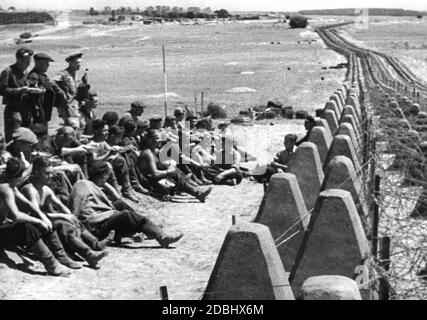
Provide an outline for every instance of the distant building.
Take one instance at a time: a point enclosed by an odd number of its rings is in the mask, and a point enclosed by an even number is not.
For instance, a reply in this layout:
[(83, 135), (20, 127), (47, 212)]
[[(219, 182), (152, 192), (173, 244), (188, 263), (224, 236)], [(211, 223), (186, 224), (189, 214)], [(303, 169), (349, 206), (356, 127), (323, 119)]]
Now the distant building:
[(70, 24), (69, 11), (61, 11), (56, 17), (55, 21), (55, 25), (61, 27), (68, 27)]

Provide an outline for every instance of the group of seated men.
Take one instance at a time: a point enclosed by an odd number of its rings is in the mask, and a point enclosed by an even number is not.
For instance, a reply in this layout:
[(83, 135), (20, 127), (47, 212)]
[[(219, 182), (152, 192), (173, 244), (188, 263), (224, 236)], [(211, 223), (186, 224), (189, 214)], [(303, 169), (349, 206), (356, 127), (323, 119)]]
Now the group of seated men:
[[(15, 111), (10, 117), (12, 131), (9, 143), (0, 133), (0, 247), (22, 248), (29, 251), (42, 262), (50, 275), (67, 275), (68, 271), (62, 265), (75, 270), (82, 266), (73, 259), (85, 259), (90, 266), (96, 266), (99, 260), (107, 255), (106, 247), (113, 242), (120, 243), (121, 238), (141, 232), (157, 240), (163, 248), (181, 239), (182, 233), (168, 234), (147, 218), (136, 212), (131, 202), (124, 199), (139, 201), (141, 196), (153, 195), (162, 198), (184, 191), (203, 203), (212, 190), (211, 184), (237, 184), (242, 180), (243, 174), (240, 168), (241, 155), (232, 140), (224, 134), (227, 124), (220, 124), (220, 131), (214, 132), (210, 118), (199, 119), (181, 108), (176, 109), (173, 116), (166, 117), (164, 124), (161, 117), (152, 117), (149, 122), (138, 120), (145, 107), (141, 102), (133, 102), (129, 111), (121, 117), (114, 111), (107, 112), (98, 120), (94, 114), (86, 119), (85, 128), (61, 125), (54, 135), (49, 135), (47, 125), (42, 123), (34, 123), (29, 127), (24, 127), (21, 113)], [(91, 106), (96, 109), (96, 102)]]
[[(13, 129), (11, 141), (6, 144), (4, 137), (0, 135), (0, 243), (5, 247), (19, 247), (29, 251), (42, 262), (50, 275), (68, 275), (67, 270), (60, 265), (73, 269), (82, 268), (74, 259), (85, 259), (90, 266), (96, 266), (99, 260), (107, 255), (106, 247), (113, 242), (120, 243), (122, 238), (141, 232), (157, 240), (162, 247), (166, 247), (182, 238), (182, 233), (168, 234), (148, 218), (136, 212), (132, 204), (125, 199), (139, 201), (140, 197), (151, 195), (162, 198), (181, 192), (189, 194), (203, 203), (212, 190), (211, 184), (235, 185), (241, 182), (244, 176), (249, 175), (239, 164), (245, 156), (226, 132), (227, 124), (221, 123), (218, 130), (214, 130), (210, 118), (198, 118), (180, 108), (175, 109), (174, 115), (165, 118), (153, 117), (148, 122), (137, 119), (144, 112), (144, 104), (135, 101), (121, 119), (115, 111), (107, 111), (100, 120), (94, 117), (87, 122), (91, 127), (92, 136), (69, 126), (61, 126), (52, 137), (44, 124), (36, 124), (29, 128), (23, 127), (19, 112), (11, 116)], [(286, 171), (295, 154), (296, 135), (285, 136), (285, 150), (280, 152), (268, 167), (265, 176), (267, 180), (276, 172)]]
[[(136, 202), (149, 195), (165, 200), (176, 194), (187, 193), (203, 203), (213, 189), (212, 184), (237, 185), (249, 174), (240, 164), (253, 158), (239, 148), (228, 132), (227, 123), (220, 123), (215, 130), (211, 118), (200, 118), (187, 109), (176, 108), (173, 115), (165, 118), (155, 116), (146, 121), (139, 120), (146, 106), (138, 100), (132, 103), (129, 111), (120, 116), (116, 111), (108, 111), (100, 118), (96, 118), (94, 110), (97, 106), (96, 94), (90, 91), (76, 104), (71, 92), (67, 88), (80, 66), (81, 54), (68, 57), (69, 66), (54, 86), (63, 87), (66, 94), (62, 106), (56, 106), (63, 122), (54, 135), (49, 135), (48, 126), (52, 110), (46, 107), (45, 94), (32, 105), (23, 103), (28, 95), (37, 95), (48, 90), (26, 87), (24, 69), (29, 66), (28, 59), (33, 53), (24, 48), (16, 53), (17, 62), (0, 75), (0, 90), (5, 106), (5, 136), (0, 134), (0, 248), (22, 249), (30, 252), (44, 264), (48, 274), (58, 276), (70, 273), (63, 266), (73, 269), (82, 268), (75, 260), (84, 259), (91, 266), (96, 266), (99, 261), (107, 255), (106, 247), (112, 243), (120, 244), (122, 238), (141, 232), (149, 237), (157, 240), (163, 248), (181, 239), (182, 233), (167, 233), (149, 219), (136, 211), (131, 200)], [(274, 173), (285, 169), (293, 157), (296, 136), (286, 136), (285, 143), (286, 148), (268, 167), (263, 182)], [(45, 72), (51, 58), (45, 54), (39, 54), (35, 56), (36, 67), (45, 66)], [(46, 80), (40, 72), (39, 79)], [(49, 86), (44, 82), (39, 85)]]

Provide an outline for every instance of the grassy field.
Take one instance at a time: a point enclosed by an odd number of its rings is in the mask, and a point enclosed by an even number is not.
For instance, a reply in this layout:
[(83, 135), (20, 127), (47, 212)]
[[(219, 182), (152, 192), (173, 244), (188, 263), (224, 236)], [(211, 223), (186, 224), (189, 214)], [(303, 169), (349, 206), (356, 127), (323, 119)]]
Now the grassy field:
[[(269, 99), (276, 98), (285, 104), (312, 112), (315, 108), (322, 107), (324, 102), (340, 82), (335, 79), (343, 74), (343, 70), (322, 70), (322, 66), (332, 66), (345, 60), (330, 50), (325, 49), (319, 41), (309, 44), (303, 40), (317, 39), (317, 35), (309, 30), (289, 30), (286, 24), (262, 23), (233, 23), (229, 24), (187, 26), (175, 25), (130, 26), (76, 25), (67, 29), (35, 31), (39, 34), (30, 45), (34, 50), (47, 52), (55, 58), (48, 73), (52, 77), (65, 66), (64, 57), (75, 51), (82, 51), (84, 55), (84, 67), (89, 68), (90, 82), (99, 95), (101, 103), (98, 114), (108, 109), (125, 110), (132, 100), (142, 99), (151, 104), (147, 114), (163, 113), (162, 43), (166, 45), (169, 101), (171, 110), (176, 102), (183, 102), (194, 107), (194, 96), (196, 91), (200, 104), (200, 92), (205, 91), (205, 106), (210, 102), (225, 104), (229, 110), (229, 115), (236, 115), (238, 110), (261, 104), (266, 104)], [(10, 39), (19, 35), (22, 29), (16, 28), (11, 30), (0, 29), (0, 43), (5, 44), (0, 47), (0, 66), (4, 67), (13, 62), (13, 55), (17, 47)], [(249, 93), (227, 93), (226, 91), (237, 87), (247, 87), (257, 91)], [(240, 74), (249, 71), (254, 74)]]

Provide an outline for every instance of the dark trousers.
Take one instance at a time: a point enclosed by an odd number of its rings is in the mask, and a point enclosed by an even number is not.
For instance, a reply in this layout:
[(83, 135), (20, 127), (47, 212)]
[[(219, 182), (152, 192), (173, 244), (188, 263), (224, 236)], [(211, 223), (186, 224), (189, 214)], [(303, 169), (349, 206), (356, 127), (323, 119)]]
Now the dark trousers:
[(67, 252), (72, 253), (76, 252), (84, 258), (91, 250), (99, 250), (98, 239), (92, 234), (80, 223), (76, 225), (66, 220), (56, 220), (54, 224), (60, 239), (64, 247)]
[(196, 182), (187, 177), (181, 170), (177, 169), (175, 172), (170, 174), (168, 178), (175, 183), (175, 187), (169, 188), (160, 182), (162, 180), (149, 179), (150, 184), (157, 193), (164, 194), (172, 194), (176, 191), (181, 191), (197, 197), (199, 193), (200, 189)]
[(129, 172), (129, 168), (125, 158), (121, 156), (119, 156), (109, 161), (112, 165), (114, 172), (118, 182), (122, 187), (122, 191), (128, 190), (131, 186)]
[(139, 232), (142, 232), (151, 237), (157, 239), (162, 239), (165, 235), (162, 229), (144, 216), (138, 214), (131, 209), (126, 202), (120, 200), (113, 202), (117, 212), (108, 219), (100, 224), (98, 226), (94, 232), (95, 236), (100, 239), (106, 238), (111, 230), (115, 230), (116, 236), (114, 241), (119, 242), (122, 237), (127, 237)]
[(38, 241), (44, 237), (49, 235), (51, 233), (43, 232), (34, 225), (30, 223), (18, 223), (14, 225), (14, 226), (2, 229), (0, 229), (0, 247), (7, 248), (12, 248), (16, 246), (20, 246), (28, 249), (34, 246)]

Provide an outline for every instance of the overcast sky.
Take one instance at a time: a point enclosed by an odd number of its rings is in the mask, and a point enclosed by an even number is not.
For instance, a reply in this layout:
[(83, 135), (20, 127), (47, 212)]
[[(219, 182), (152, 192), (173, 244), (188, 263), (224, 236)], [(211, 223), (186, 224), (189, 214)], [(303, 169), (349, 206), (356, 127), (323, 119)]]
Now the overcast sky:
[(233, 11), (296, 11), (305, 9), (340, 8), (372, 8), (376, 7), (399, 8), (421, 10), (427, 10), (427, 0), (323, 0), (299, 0), (295, 1), (277, 0), (260, 0), (256, 1), (252, 0), (49, 0), (1, 0), (0, 5), (4, 8), (14, 6), (20, 9), (48, 9), (52, 10), (67, 9), (86, 9), (91, 6), (101, 10), (105, 6), (110, 6), (114, 8), (121, 6), (146, 8), (145, 7), (151, 5), (164, 5), (184, 7), (194, 6), (201, 7), (211, 7), (213, 10), (223, 8)]

